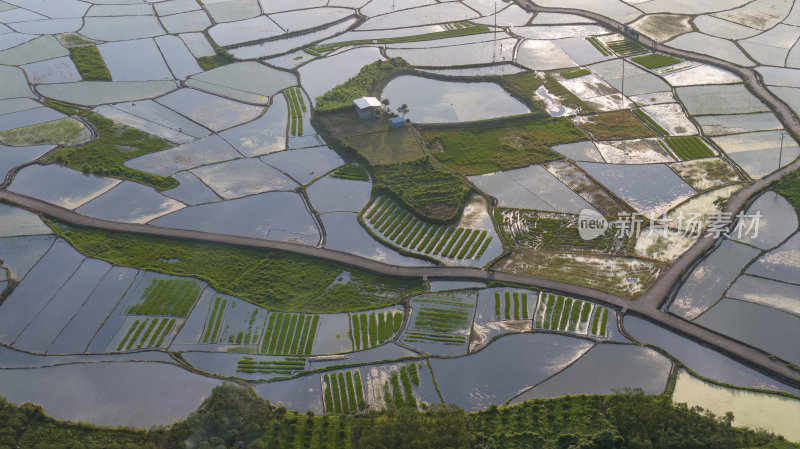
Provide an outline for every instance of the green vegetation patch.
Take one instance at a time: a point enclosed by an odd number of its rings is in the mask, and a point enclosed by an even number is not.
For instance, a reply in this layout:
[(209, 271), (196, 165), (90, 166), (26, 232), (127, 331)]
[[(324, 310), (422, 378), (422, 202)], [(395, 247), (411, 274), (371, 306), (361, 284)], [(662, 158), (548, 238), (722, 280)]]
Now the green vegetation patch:
[(306, 108), (302, 93), (299, 88), (294, 87), (286, 90), (283, 93), (290, 110), (289, 113), (290, 119), (289, 128), (292, 136), (303, 136), (303, 112), (306, 111)]
[(783, 176), (779, 181), (775, 183), (773, 187), (775, 191), (785, 197), (793, 206), (796, 212), (800, 213), (800, 171), (794, 171)]
[(381, 197), (364, 212), (363, 218), (370, 228), (383, 239), (395, 246), (400, 247), (408, 251), (434, 256), (462, 259), (480, 258), (492, 237), (485, 230), (447, 226), (427, 223), (417, 218), (397, 203), (386, 197)]
[(98, 134), (97, 139), (82, 146), (58, 149), (43, 158), (44, 162), (64, 164), (74, 169), (103, 176), (109, 176), (131, 180), (138, 183), (152, 186), (160, 190), (175, 188), (179, 183), (173, 178), (156, 175), (129, 168), (124, 165), (125, 161), (147, 154), (164, 150), (173, 146), (170, 142), (137, 129), (122, 125), (93, 112), (88, 112), (86, 117), (96, 129)]
[(436, 220), (450, 220), (456, 217), (462, 209), (471, 189), (464, 179), (442, 168), (428, 157), (414, 161), (396, 164), (375, 166), (373, 174), (374, 180), (374, 190), (378, 193), (385, 193), (396, 198), (422, 216)]
[(63, 118), (63, 119), (21, 127), (0, 132), (0, 141), (9, 145), (22, 146), (48, 144), (66, 146), (75, 145), (87, 141), (91, 138), (91, 133), (82, 122), (73, 118)]
[(319, 315), (312, 315), (278, 312), (272, 312), (269, 316), (261, 348), (261, 353), (279, 355), (307, 355), (311, 354), (314, 338), (319, 326)]
[(409, 67), (408, 63), (401, 58), (392, 58), (385, 61), (381, 60), (367, 65), (360, 70), (358, 74), (332, 89), (316, 99), (316, 111), (322, 112), (335, 110), (340, 108), (353, 107), (352, 101), (363, 96), (372, 96), (380, 82), (393, 72), (400, 69), (404, 69)]
[(633, 61), (649, 69), (654, 69), (677, 64), (683, 61), (683, 59), (668, 55), (656, 53), (632, 58)]
[(366, 349), (383, 344), (392, 338), (400, 330), (403, 320), (403, 312), (397, 311), (386, 311), (384, 312), (374, 312), (368, 313), (352, 314), (351, 319), (353, 334), (353, 339), (356, 350)]
[(225, 313), (228, 301), (227, 298), (224, 299), (218, 296), (215, 299), (214, 304), (205, 326), (205, 331), (203, 332), (202, 343), (216, 343), (219, 333), (219, 327)]
[(236, 62), (236, 59), (233, 55), (223, 48), (217, 47), (215, 51), (215, 55), (201, 57), (197, 58), (198, 65), (205, 71), (206, 71)]
[(65, 33), (57, 36), (61, 42), (67, 46), (71, 46), (90, 45), (94, 44), (94, 41), (88, 40), (77, 34), (71, 33)]
[(444, 165), (466, 175), (474, 175), (512, 169), (559, 159), (561, 156), (551, 150), (549, 146), (579, 141), (586, 139), (586, 135), (567, 118), (543, 118), (521, 117), (516, 119), (470, 124), (459, 127), (428, 128), (421, 132), (434, 148), (440, 147), (442, 151), (435, 153), (435, 157)]
[(612, 222), (605, 233), (591, 240), (581, 238), (578, 229), (578, 217), (574, 215), (540, 211), (496, 208), (495, 217), (499, 224), (506, 240), (516, 247), (534, 249), (538, 251), (599, 253), (610, 254), (625, 254), (630, 253), (635, 242), (629, 235), (619, 232)]
[(71, 105), (50, 99), (45, 99), (44, 102), (45, 106), (55, 109), (67, 115), (76, 115), (79, 111), (77, 108)]
[(346, 414), (359, 412), (365, 410), (369, 406), (364, 398), (364, 387), (361, 381), (360, 371), (356, 370), (351, 371), (327, 373), (323, 375), (323, 402), (325, 411), (330, 414)]
[(463, 301), (461, 297), (448, 295), (431, 295), (418, 297), (413, 300), (414, 307), (418, 309), (417, 313), (413, 321), (413, 328), (405, 332), (403, 340), (407, 342), (437, 343), (447, 345), (460, 345), (467, 342), (468, 336), (464, 334), (470, 328), (474, 304)]
[[(413, 161), (425, 157), (425, 153), (412, 128), (403, 128), (387, 129), (382, 131), (345, 137), (341, 140), (365, 158), (373, 165), (389, 164)], [(356, 113), (351, 114), (357, 118)]]
[(166, 337), (173, 328), (176, 321), (175, 318), (163, 317), (158, 317), (152, 318), (148, 317), (143, 319), (136, 319), (126, 332), (123, 338), (117, 346), (117, 351), (156, 347), (161, 347)]
[(96, 46), (92, 45), (69, 47), (69, 55), (76, 67), (83, 80), (88, 81), (111, 81), (112, 79), (110, 74), (101, 55)]
[(566, 79), (571, 79), (576, 78), (587, 75), (592, 73), (590, 69), (584, 68), (577, 68), (579, 69), (567, 70), (561, 71), (560, 74)]
[[(179, 276), (189, 276), (205, 280), (218, 292), (238, 297), (274, 310), (332, 313), (370, 309), (398, 303), (404, 296), (426, 290), (423, 281), (388, 278), (323, 260), (288, 253), (227, 245), (179, 240), (161, 237), (74, 227), (50, 222), (57, 235), (65, 239), (81, 253), (122, 266), (134, 267)], [(349, 282), (334, 282), (344, 270), (350, 273)]]
[(606, 337), (606, 325), (599, 326), (602, 320), (608, 320), (608, 309), (590, 302), (578, 299), (561, 296), (553, 293), (543, 293), (541, 301), (535, 313), (534, 326), (539, 329), (547, 329), (600, 337)]
[(505, 291), (501, 299), (501, 292), (495, 292), (494, 300), (495, 314), (495, 320), (511, 320), (528, 319), (529, 315), (528, 308), (528, 293), (511, 292)]
[(596, 140), (622, 140), (651, 137), (655, 136), (654, 132), (640, 121), (628, 110), (620, 110), (622, 111), (604, 112), (586, 116), (586, 120), (577, 125), (591, 135)]
[(657, 134), (661, 136), (666, 136), (670, 134), (659, 124), (651, 117), (641, 109), (634, 109), (631, 111), (633, 115), (641, 121)]
[(128, 314), (183, 316), (187, 316), (195, 301), (200, 295), (202, 288), (202, 283), (192, 279), (153, 279), (143, 293), (140, 302), (132, 306), (127, 310)]
[(369, 176), (368, 172), (364, 166), (357, 164), (348, 164), (338, 169), (331, 174), (332, 177), (336, 178), (359, 181), (369, 181)]
[(535, 72), (526, 71), (515, 74), (502, 76), (487, 77), (486, 80), (497, 83), (511, 95), (525, 104), (534, 112), (545, 113), (545, 108), (543, 103), (535, 94), (536, 90), (543, 86), (565, 106), (574, 109), (593, 110), (591, 107), (581, 100), (557, 81), (553, 76), (547, 75), (542, 76)]
[(625, 57), (636, 55), (647, 52), (649, 50), (645, 46), (635, 41), (628, 39), (624, 39), (605, 43), (609, 48), (619, 55)]
[(664, 140), (669, 147), (681, 160), (689, 160), (713, 157), (715, 154), (701, 138), (697, 136), (682, 136), (678, 137), (667, 137)]

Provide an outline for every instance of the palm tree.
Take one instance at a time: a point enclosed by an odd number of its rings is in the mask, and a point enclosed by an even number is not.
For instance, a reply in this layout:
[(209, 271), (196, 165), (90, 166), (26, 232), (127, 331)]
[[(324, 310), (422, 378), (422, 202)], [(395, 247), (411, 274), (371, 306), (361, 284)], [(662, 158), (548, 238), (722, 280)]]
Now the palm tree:
[(397, 108), (397, 112), (401, 114), (404, 118), (407, 113), (408, 113), (410, 109), (409, 109), (408, 105), (404, 103), (399, 107)]

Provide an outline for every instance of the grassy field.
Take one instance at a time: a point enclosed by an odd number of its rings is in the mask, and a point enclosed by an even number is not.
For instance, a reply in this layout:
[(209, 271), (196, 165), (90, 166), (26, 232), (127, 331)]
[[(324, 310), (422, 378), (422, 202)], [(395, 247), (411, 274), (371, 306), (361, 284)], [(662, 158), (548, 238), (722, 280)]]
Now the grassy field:
[(397, 128), (364, 134), (344, 137), (343, 141), (367, 159), (372, 165), (391, 164), (413, 161), (425, 157), (425, 153), (423, 149), (410, 128)]
[(335, 178), (359, 181), (369, 181), (370, 179), (369, 175), (366, 169), (362, 165), (356, 164), (348, 164), (338, 169), (330, 175)]
[(714, 156), (714, 152), (710, 149), (700, 137), (696, 136), (683, 136), (679, 137), (667, 137), (664, 140), (669, 147), (681, 160), (689, 160), (705, 158)]
[[(486, 33), (491, 32), (491, 29), (485, 25), (474, 25), (466, 23), (464, 24), (457, 24), (451, 29), (439, 32), (434, 32), (415, 35), (377, 39), (377, 44), (383, 44), (406, 43), (427, 41)], [(309, 49), (318, 55), (345, 46), (371, 44), (376, 43), (371, 39), (359, 40), (345, 41), (313, 46)]]
[(401, 247), (409, 251), (428, 255), (462, 259), (481, 258), (492, 237), (484, 230), (446, 226), (427, 223), (418, 219), (395, 202), (385, 197), (381, 197), (365, 211), (364, 218), (375, 232), (396, 246)]
[(64, 164), (74, 169), (89, 173), (126, 179), (154, 187), (160, 190), (170, 189), (177, 186), (178, 182), (173, 178), (160, 176), (136, 170), (124, 166), (125, 161), (147, 154), (164, 150), (173, 146), (170, 142), (139, 130), (116, 123), (96, 113), (88, 112), (86, 116), (96, 129), (98, 136), (94, 141), (77, 147), (59, 148), (42, 159), (46, 162)]
[(212, 56), (206, 56), (197, 58), (198, 65), (205, 71), (206, 71), (236, 62), (235, 57), (222, 47), (216, 47), (216, 54)]
[(635, 41), (627, 39), (621, 39), (623, 40), (611, 41), (606, 44), (608, 48), (609, 48), (619, 55), (625, 57), (631, 56), (647, 52), (649, 50), (645, 46)]
[(662, 127), (651, 117), (641, 109), (633, 109), (631, 112), (641, 121), (657, 134), (661, 136), (666, 136), (670, 134)]
[(73, 118), (65, 118), (63, 119), (27, 126), (0, 132), (0, 141), (9, 145), (22, 146), (48, 144), (66, 146), (72, 146), (91, 139), (91, 133), (82, 122)]
[(800, 213), (800, 172), (796, 171), (786, 175), (779, 181), (773, 185), (775, 191), (787, 198), (787, 199), (793, 206), (796, 212)]
[(653, 54), (645, 55), (632, 58), (633, 61), (647, 68), (652, 69), (664, 67), (680, 63), (683, 59), (668, 55), (655, 53)]
[(264, 354), (283, 355), (307, 355), (311, 354), (313, 343), (319, 324), (320, 315), (312, 315), (278, 312), (272, 312), (269, 316), (260, 352)]
[(128, 314), (187, 316), (195, 301), (200, 295), (203, 285), (192, 279), (153, 279), (143, 293), (140, 302), (132, 306), (127, 310)]
[(551, 150), (549, 146), (582, 140), (586, 138), (585, 134), (567, 118), (542, 118), (522, 117), (513, 119), (486, 123), (475, 123), (460, 127), (427, 128), (422, 131), (424, 137), (434, 149), (441, 148), (442, 152), (436, 152), (435, 157), (444, 165), (466, 175), (473, 175), (517, 168), (559, 159), (560, 155)]
[(399, 330), (403, 321), (403, 312), (397, 311), (388, 311), (384, 312), (378, 312), (351, 314), (351, 325), (353, 333), (353, 338), (356, 350), (366, 349), (383, 344), (394, 336)]
[(69, 55), (76, 67), (83, 80), (88, 81), (111, 81), (112, 79), (103, 59), (96, 46), (91, 45), (68, 48)]
[[(567, 252), (579, 252), (613, 254), (624, 254), (628, 253), (633, 242), (630, 236), (617, 237), (615, 227), (611, 223), (609, 228), (603, 235), (591, 240), (586, 240), (580, 237), (577, 226), (577, 217), (573, 215), (544, 212), (495, 208), (495, 217), (509, 242), (516, 247), (534, 249), (538, 251)], [(521, 220), (524, 226), (513, 226), (513, 224)]]
[(347, 107), (352, 107), (352, 101), (363, 96), (370, 96), (375, 94), (374, 90), (379, 81), (398, 69), (408, 68), (408, 64), (401, 58), (393, 58), (386, 61), (378, 61), (367, 65), (362, 68), (359, 73), (345, 82), (335, 87), (316, 99), (316, 111), (329, 111)]
[[(122, 233), (75, 227), (50, 223), (56, 234), (64, 238), (79, 251), (88, 256), (104, 260), (118, 265), (141, 268), (174, 275), (195, 277), (206, 281), (218, 292), (233, 295), (274, 310), (332, 313), (370, 309), (398, 303), (404, 296), (425, 290), (424, 282), (390, 278), (343, 266), (335, 263), (287, 253), (227, 245), (186, 241), (146, 235)], [(346, 283), (332, 283), (344, 271), (350, 272), (350, 281)]]
[(440, 167), (428, 157), (414, 161), (397, 164), (375, 166), (373, 174), (374, 178), (374, 188), (377, 193), (387, 193), (392, 195), (424, 217), (436, 220), (451, 220), (459, 214), (471, 189), (462, 178)]
[(94, 41), (88, 40), (77, 34), (71, 33), (62, 33), (58, 37), (66, 46), (70, 46), (89, 45), (94, 44)]
[(630, 111), (624, 110), (620, 111), (605, 112), (587, 116), (587, 121), (580, 123), (578, 126), (591, 135), (596, 140), (636, 139), (637, 138), (654, 137), (655, 133), (636, 118)]

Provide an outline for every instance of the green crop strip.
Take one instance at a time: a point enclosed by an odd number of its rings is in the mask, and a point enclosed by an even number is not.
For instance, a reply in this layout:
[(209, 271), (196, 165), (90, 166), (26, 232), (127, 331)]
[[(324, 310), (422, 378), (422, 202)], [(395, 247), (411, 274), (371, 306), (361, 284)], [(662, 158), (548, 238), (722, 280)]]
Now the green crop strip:
[(601, 320), (600, 334), (601, 336), (605, 336), (606, 334), (606, 330), (608, 318), (608, 309), (604, 308)]
[(527, 293), (523, 293), (522, 296), (522, 317), (523, 319), (527, 319), (529, 318), (528, 307), (528, 297)]
[(647, 52), (649, 50), (645, 46), (637, 42), (628, 39), (620, 40), (609, 42), (605, 45), (619, 55), (625, 57), (636, 55)]
[(338, 169), (331, 174), (332, 177), (336, 178), (359, 181), (369, 181), (369, 175), (366, 169), (362, 165), (356, 164), (348, 164)]
[(69, 48), (69, 55), (76, 67), (81, 77), (85, 81), (112, 81), (111, 73), (108, 70), (102, 57), (96, 46), (92, 45), (82, 46)]
[(369, 313), (353, 314), (351, 319), (354, 332), (357, 349), (367, 349), (384, 343), (393, 337), (399, 330), (402, 323), (403, 313), (398, 311), (389, 311), (385, 312), (375, 312)]
[(651, 117), (642, 110), (640, 109), (633, 109), (632, 112), (634, 115), (657, 134), (663, 136), (669, 135), (669, 133), (662, 127)]
[(57, 163), (66, 165), (76, 170), (103, 176), (109, 176), (130, 180), (162, 190), (174, 188), (179, 184), (174, 178), (161, 176), (129, 168), (123, 164), (127, 161), (148, 154), (170, 148), (173, 144), (163, 139), (144, 132), (115, 122), (91, 111), (86, 111), (86, 118), (90, 121), (97, 131), (97, 138), (93, 141), (77, 147), (58, 148), (41, 159), (46, 163)]
[(147, 346), (151, 347), (155, 346), (159, 336), (162, 335), (165, 326), (168, 321), (168, 318), (162, 318), (160, 322), (156, 328), (154, 333), (153, 333)]
[(510, 302), (510, 293), (506, 291), (504, 297), (505, 301), (505, 305), (504, 310), (505, 319), (507, 320), (511, 318), (510, 307), (511, 307)]
[(353, 383), (353, 377), (351, 371), (347, 371), (345, 374), (345, 380), (347, 388), (348, 403), (350, 410), (354, 411), (358, 411), (358, 401), (355, 393), (355, 389)]
[(305, 369), (306, 361), (304, 357), (289, 357), (282, 360), (261, 360), (257, 361), (249, 357), (245, 357), (237, 362), (237, 372), (250, 373), (275, 374), (291, 374)]
[(706, 145), (700, 137), (696, 136), (683, 136), (679, 137), (668, 137), (664, 139), (665, 141), (678, 157), (679, 157), (683, 160), (690, 160), (710, 157), (714, 157), (714, 152)]
[(280, 355), (310, 355), (319, 320), (319, 315), (304, 315), (292, 313), (272, 312), (262, 342), (261, 353)]
[(199, 297), (202, 287), (197, 281), (190, 279), (154, 279), (145, 290), (142, 296), (143, 301), (131, 306), (127, 312), (132, 314), (187, 316), (195, 301)]
[[(370, 227), (387, 241), (395, 245), (408, 250), (430, 255), (461, 259), (473, 257), (484, 243), (487, 234), (485, 230), (462, 228), (455, 228), (448, 226), (428, 224), (417, 218), (412, 214), (404, 210), (391, 200), (385, 197), (379, 197), (367, 210), (362, 216)], [(453, 239), (449, 237), (454, 233)]]
[(582, 301), (574, 300), (571, 307), (569, 321), (568, 331), (575, 331), (577, 327), (579, 317), (581, 310), (582, 305)]
[(128, 341), (127, 343), (126, 350), (131, 349), (133, 345), (139, 338), (139, 336), (144, 328), (148, 324), (149, 318), (144, 320), (143, 320), (139, 326), (136, 329), (134, 333)]
[(652, 69), (664, 67), (677, 64), (683, 61), (683, 59), (668, 55), (655, 53), (648, 55), (635, 57), (631, 60), (647, 68)]
[(576, 78), (587, 75), (593, 73), (589, 69), (583, 68), (578, 69), (561, 71), (560, 74), (566, 79), (571, 79)]
[(176, 319), (174, 318), (170, 318), (168, 323), (164, 329), (156, 344), (156, 347), (161, 347), (166, 337), (171, 331), (176, 323)]
[(500, 300), (500, 296), (499, 292), (495, 292), (495, 319), (500, 319), (501, 311)]
[(117, 347), (117, 351), (118, 351), (122, 350), (131, 335), (135, 328), (136, 329), (140, 322), (140, 320), (136, 319), (133, 323), (128, 329), (128, 330), (123, 338), (120, 342)]
[(611, 53), (607, 47), (600, 41), (595, 37), (591, 36), (586, 38), (586, 40), (590, 42), (603, 56), (607, 56), (611, 55)]
[(289, 88), (283, 92), (285, 98), (289, 105), (291, 121), (290, 122), (290, 131), (293, 136), (303, 136), (303, 113), (306, 109), (304, 101), (302, 97), (302, 92), (297, 88)]

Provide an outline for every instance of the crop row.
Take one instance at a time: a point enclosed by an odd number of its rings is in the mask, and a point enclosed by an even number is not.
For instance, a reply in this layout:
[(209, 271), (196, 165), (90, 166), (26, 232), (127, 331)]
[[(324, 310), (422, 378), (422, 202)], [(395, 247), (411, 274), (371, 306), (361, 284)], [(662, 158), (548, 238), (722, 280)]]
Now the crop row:
[[(417, 402), (413, 392), (412, 379), (416, 373), (416, 364), (412, 363), (409, 369), (409, 365), (401, 365), (399, 370), (392, 370), (389, 381), (384, 384), (384, 400), (387, 405), (391, 404), (397, 407), (403, 407), (405, 406), (417, 408)], [(418, 385), (418, 377), (416, 377), (417, 381), (414, 385)]]
[(365, 399), (363, 387), (359, 370), (352, 370), (352, 371), (324, 374), (323, 378), (324, 402), (324, 408), (327, 413), (343, 414), (359, 412), (366, 409), (368, 405)]
[(414, 252), (450, 258), (467, 259), (481, 258), (492, 238), (486, 230), (436, 225), (426, 223), (387, 198), (381, 197), (367, 212), (364, 218), (382, 237), (398, 246)]
[(360, 181), (369, 181), (369, 175), (366, 169), (362, 165), (356, 164), (349, 164), (340, 168), (333, 172), (331, 176), (337, 178)]
[(408, 330), (404, 335), (404, 341), (411, 342), (428, 342), (448, 344), (462, 344), (467, 341), (467, 337), (461, 333), (470, 327), (473, 304), (437, 298), (429, 298), (423, 297), (414, 300), (414, 306), (419, 308), (413, 321), (413, 328)]
[(195, 300), (199, 297), (201, 290), (201, 284), (191, 279), (153, 279), (144, 292), (142, 296), (143, 301), (130, 307), (127, 312), (129, 314), (183, 316), (187, 316)]
[(260, 353), (279, 355), (310, 355), (319, 323), (319, 315), (311, 315), (292, 313), (274, 312), (269, 315)]
[(216, 343), (219, 332), (219, 328), (225, 313), (228, 301), (227, 297), (224, 299), (218, 296), (215, 299), (214, 305), (205, 326), (205, 330), (203, 334), (202, 341), (204, 343)]
[[(254, 309), (251, 313), (248, 322), (248, 326), (246, 331), (239, 331), (235, 336), (231, 333), (228, 337), (227, 343), (241, 345), (257, 344), (260, 334), (254, 330), (253, 327), (258, 317), (260, 309)], [(257, 326), (256, 330), (258, 330)]]
[(291, 134), (295, 136), (303, 136), (303, 112), (307, 110), (304, 101), (301, 91), (297, 88), (290, 88), (283, 92), (290, 109), (290, 120), (291, 118), (290, 126)]
[[(609, 309), (595, 305), (590, 302), (563, 296), (547, 293), (543, 297), (537, 310), (534, 323), (536, 328), (564, 331), (584, 334), (588, 333), (598, 336), (606, 336), (606, 321)], [(591, 332), (589, 332), (589, 323), (594, 312)]]
[(636, 55), (647, 52), (649, 50), (645, 46), (637, 42), (627, 39), (623, 39), (621, 40), (613, 41), (606, 44), (609, 48), (619, 55), (624, 57)]
[(154, 347), (160, 347), (163, 343), (166, 337), (175, 325), (176, 318), (165, 317), (159, 318), (154, 318), (136, 319), (129, 328), (117, 347), (117, 351)]
[(654, 53), (648, 55), (640, 56), (632, 58), (633, 61), (649, 69), (654, 69), (677, 64), (684, 60), (670, 55)]
[(356, 350), (367, 349), (382, 344), (394, 336), (401, 327), (403, 319), (403, 313), (398, 311), (388, 311), (384, 312), (377, 312), (352, 314), (351, 319), (353, 334), (353, 339)]
[(598, 39), (594, 36), (590, 36), (585, 39), (590, 42), (603, 56), (607, 56), (611, 55), (611, 53), (609, 49)]
[(637, 118), (650, 128), (656, 133), (662, 136), (666, 136), (670, 134), (662, 127), (650, 116), (640, 109), (633, 109), (632, 112)]
[(700, 137), (696, 136), (683, 136), (679, 137), (668, 137), (664, 139), (666, 143), (674, 152), (677, 156), (683, 160), (690, 160), (710, 157), (714, 156), (714, 152), (706, 145)]
[(566, 79), (571, 79), (576, 78), (587, 75), (593, 73), (589, 69), (585, 68), (577, 68), (579, 69), (567, 70), (560, 72), (561, 76), (562, 76)]
[[(495, 320), (528, 319), (528, 297), (527, 293), (511, 292), (505, 292), (502, 300), (500, 292), (495, 292)], [(513, 299), (513, 308), (512, 305), (512, 297)]]
[(306, 359), (303, 357), (288, 357), (283, 360), (255, 360), (250, 357), (245, 357), (237, 362), (237, 372), (250, 373), (261, 373), (268, 374), (272, 373), (279, 374), (291, 374), (295, 372), (304, 370), (306, 365)]

